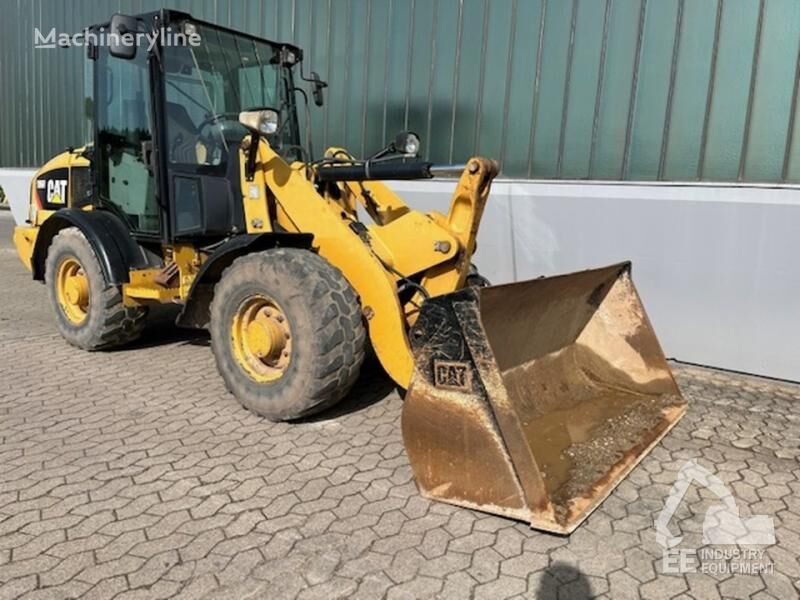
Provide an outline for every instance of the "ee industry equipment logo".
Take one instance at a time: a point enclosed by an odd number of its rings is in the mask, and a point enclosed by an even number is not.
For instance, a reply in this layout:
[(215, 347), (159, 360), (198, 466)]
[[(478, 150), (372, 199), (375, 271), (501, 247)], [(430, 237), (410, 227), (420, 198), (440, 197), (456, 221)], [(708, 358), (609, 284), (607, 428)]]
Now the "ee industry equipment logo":
[[(655, 521), (656, 541), (663, 547), (662, 570), (665, 574), (692, 573), (698, 572), (714, 574), (756, 574), (773, 572), (775, 566), (767, 560), (764, 547), (776, 543), (773, 519), (765, 515), (756, 515), (745, 518), (741, 517), (735, 498), (728, 487), (721, 479), (693, 460), (688, 460), (679, 471), (662, 510)], [(720, 502), (711, 505), (706, 511), (702, 525), (702, 546), (695, 548), (678, 548), (684, 536), (674, 535), (668, 527), (684, 497), (693, 483), (712, 493)]]

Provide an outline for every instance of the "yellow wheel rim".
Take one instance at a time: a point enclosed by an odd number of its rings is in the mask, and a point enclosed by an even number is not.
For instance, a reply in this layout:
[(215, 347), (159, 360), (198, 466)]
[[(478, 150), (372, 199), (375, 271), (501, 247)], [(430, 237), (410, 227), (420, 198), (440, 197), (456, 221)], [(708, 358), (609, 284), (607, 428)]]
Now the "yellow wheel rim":
[(273, 300), (265, 296), (258, 295), (246, 299), (241, 303), (233, 317), (231, 325), (231, 340), (234, 358), (246, 373), (254, 380), (261, 383), (275, 381), (284, 374), (290, 363), (292, 342), (288, 320), (280, 306)]
[(88, 279), (83, 268), (78, 260), (73, 257), (67, 257), (61, 261), (57, 269), (56, 282), (56, 293), (59, 304), (69, 322), (75, 325), (80, 325), (86, 320), (89, 310), (90, 292)]

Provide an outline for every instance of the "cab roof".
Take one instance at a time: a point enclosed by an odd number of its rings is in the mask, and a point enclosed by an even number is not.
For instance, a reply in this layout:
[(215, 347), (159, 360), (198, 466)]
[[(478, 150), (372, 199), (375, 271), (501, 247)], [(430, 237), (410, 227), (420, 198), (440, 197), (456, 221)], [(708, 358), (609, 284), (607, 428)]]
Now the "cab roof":
[[(246, 32), (199, 19), (186, 12), (172, 9), (161, 9), (161, 10), (129, 15), (148, 24), (152, 30), (160, 28), (165, 22), (167, 26), (188, 21), (229, 33), (238, 36), (247, 38), (273, 46), (278, 49), (284, 48), (293, 52), (299, 63), (303, 58), (303, 50), (294, 44), (282, 42), (278, 42), (250, 34)], [(110, 29), (110, 19), (108, 22), (91, 25), (90, 29)]]

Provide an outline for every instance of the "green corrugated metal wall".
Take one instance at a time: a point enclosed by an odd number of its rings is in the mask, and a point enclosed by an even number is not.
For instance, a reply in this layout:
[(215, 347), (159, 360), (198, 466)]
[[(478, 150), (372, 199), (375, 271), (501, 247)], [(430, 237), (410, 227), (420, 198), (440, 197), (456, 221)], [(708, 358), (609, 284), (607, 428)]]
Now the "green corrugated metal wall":
[[(796, 135), (797, 87), (800, 44), (800, 2), (794, 0), (173, 0), (166, 5), (191, 12), (196, 16), (274, 39), (293, 41), (305, 48), (308, 61), (330, 84), (325, 110), (313, 113), (315, 147), (336, 143), (362, 154), (376, 149), (397, 130), (408, 127), (422, 134), (424, 153), (437, 162), (459, 162), (475, 152), (500, 158), (506, 177), (800, 182), (800, 135)], [(157, 9), (164, 3), (145, 0), (73, 0), (1, 0), (0, 35), (0, 166), (35, 166), (65, 146), (82, 142), (82, 50), (33, 50), (33, 28), (71, 32), (107, 18), (116, 10), (131, 13)]]

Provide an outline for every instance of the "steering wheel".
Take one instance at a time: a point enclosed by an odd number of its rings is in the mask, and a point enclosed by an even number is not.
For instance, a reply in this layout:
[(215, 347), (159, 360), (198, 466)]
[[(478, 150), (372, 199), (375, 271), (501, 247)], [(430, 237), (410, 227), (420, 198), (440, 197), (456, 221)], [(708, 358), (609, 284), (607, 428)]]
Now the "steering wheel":
[[(198, 136), (201, 142), (206, 148), (211, 164), (216, 164), (222, 157), (225, 150), (225, 127), (223, 123), (234, 123), (239, 126), (239, 112), (224, 112), (215, 115), (211, 115), (206, 118), (197, 125)], [(218, 125), (218, 129), (212, 129)]]
[(238, 124), (239, 122), (239, 112), (224, 112), (217, 114), (211, 115), (198, 124), (198, 132), (202, 135), (204, 128), (208, 127), (212, 125), (217, 125), (226, 121), (232, 121)]

